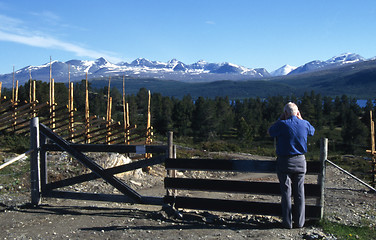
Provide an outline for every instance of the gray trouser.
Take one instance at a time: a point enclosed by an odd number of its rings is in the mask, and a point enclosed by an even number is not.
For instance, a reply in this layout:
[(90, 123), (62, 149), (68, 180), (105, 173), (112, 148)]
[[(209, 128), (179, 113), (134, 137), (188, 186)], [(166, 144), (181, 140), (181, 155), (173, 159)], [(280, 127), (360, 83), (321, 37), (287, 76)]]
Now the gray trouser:
[[(278, 176), (280, 184), (281, 194), (282, 215), (283, 225), (288, 228), (292, 228), (292, 219), (294, 222), (294, 226), (299, 227), (303, 227), (305, 220), (305, 206), (304, 183), (305, 173), (287, 173), (278, 171)], [(294, 214), (292, 214), (292, 206), (291, 202), (292, 190), (293, 188), (294, 206)]]

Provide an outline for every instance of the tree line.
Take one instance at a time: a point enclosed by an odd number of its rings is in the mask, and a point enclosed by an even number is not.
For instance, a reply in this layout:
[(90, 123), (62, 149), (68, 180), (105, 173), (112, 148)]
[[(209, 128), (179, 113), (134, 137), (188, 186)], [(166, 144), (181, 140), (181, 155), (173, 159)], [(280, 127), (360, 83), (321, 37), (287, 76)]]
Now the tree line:
[(233, 138), (244, 144), (251, 144), (252, 142), (270, 140), (267, 131), (271, 124), (277, 120), (287, 102), (296, 102), (304, 119), (308, 120), (316, 129), (314, 141), (318, 142), (320, 138), (325, 137), (337, 141), (337, 145), (350, 153), (358, 149), (370, 148), (370, 110), (376, 110), (372, 100), (368, 100), (365, 107), (360, 107), (355, 99), (345, 95), (336, 97), (322, 96), (313, 92), (305, 92), (301, 97), (291, 96), (271, 96), (264, 99), (258, 98), (253, 98), (232, 100), (227, 97), (217, 97), (213, 99), (200, 97), (194, 100), (188, 95), (180, 99), (164, 97), (159, 94), (154, 94), (152, 100), (153, 117), (155, 130), (162, 134), (171, 129), (178, 136), (191, 136), (198, 140), (203, 141), (210, 139), (218, 139)]
[[(272, 96), (265, 98), (230, 99), (226, 97), (205, 98), (201, 96), (194, 100), (189, 94), (179, 98), (163, 96), (159, 93), (152, 93), (151, 103), (152, 125), (156, 134), (163, 135), (172, 130), (177, 137), (189, 137), (197, 141), (219, 140), (223, 139), (236, 141), (246, 146), (258, 141), (272, 141), (267, 134), (267, 130), (272, 123), (277, 120), (285, 104), (290, 101), (295, 102), (298, 106), (304, 119), (308, 120), (317, 130), (313, 142), (322, 137), (336, 140), (339, 147), (349, 152), (353, 152), (357, 149), (366, 147), (370, 145), (370, 121), (369, 110), (375, 110), (373, 100), (369, 99), (364, 107), (360, 107), (357, 103), (357, 99), (345, 95), (333, 97), (320, 95), (313, 91), (305, 93), (301, 96)], [(127, 95), (125, 100), (129, 103), (130, 119), (131, 125), (142, 127), (146, 126), (148, 93), (147, 89), (141, 88), (137, 94)], [(107, 97), (108, 87), (93, 89), (89, 82), (89, 92), (90, 114), (101, 116), (106, 116)], [(113, 119), (121, 122), (123, 118), (122, 93), (115, 87), (110, 90), (113, 101)], [(85, 81), (75, 82), (74, 91), (74, 103), (79, 113), (84, 112), (85, 104)], [(55, 83), (55, 95), (56, 101), (59, 105), (68, 104), (68, 87), (62, 83)], [(47, 82), (37, 81), (36, 95), (39, 102), (46, 102), (49, 98), (49, 86)], [(19, 101), (29, 100), (29, 81), (19, 88)], [(4, 89), (3, 94), (10, 98), (12, 94), (12, 89)]]

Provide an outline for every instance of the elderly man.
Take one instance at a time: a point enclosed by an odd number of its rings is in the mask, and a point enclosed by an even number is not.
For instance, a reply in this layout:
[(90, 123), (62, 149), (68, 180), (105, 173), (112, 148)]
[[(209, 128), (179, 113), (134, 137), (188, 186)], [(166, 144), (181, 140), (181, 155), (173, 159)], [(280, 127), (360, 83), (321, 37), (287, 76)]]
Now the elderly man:
[[(315, 131), (314, 127), (307, 121), (302, 118), (297, 106), (295, 103), (290, 102), (285, 105), (284, 110), (278, 121), (273, 124), (269, 129), (270, 136), (277, 138), (277, 144), (276, 148), (277, 158), (277, 172), (282, 196), (281, 198), (283, 227), (291, 229), (293, 225), (294, 220), (294, 227), (300, 228), (304, 226), (305, 218), (305, 206), (304, 185), (304, 181), (306, 170), (306, 162), (304, 154), (307, 152), (307, 136), (313, 136)], [(291, 199), (292, 188), (293, 188), (294, 198), (294, 216), (292, 216)]]

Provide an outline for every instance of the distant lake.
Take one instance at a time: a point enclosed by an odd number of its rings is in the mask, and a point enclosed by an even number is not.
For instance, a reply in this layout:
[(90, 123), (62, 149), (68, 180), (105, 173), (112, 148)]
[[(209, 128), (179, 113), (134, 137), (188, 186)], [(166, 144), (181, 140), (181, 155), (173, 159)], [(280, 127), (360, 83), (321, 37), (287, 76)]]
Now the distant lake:
[[(362, 108), (364, 108), (365, 107), (368, 100), (360, 99), (358, 101), (357, 99), (357, 104)], [(374, 104), (375, 106), (375, 103)]]

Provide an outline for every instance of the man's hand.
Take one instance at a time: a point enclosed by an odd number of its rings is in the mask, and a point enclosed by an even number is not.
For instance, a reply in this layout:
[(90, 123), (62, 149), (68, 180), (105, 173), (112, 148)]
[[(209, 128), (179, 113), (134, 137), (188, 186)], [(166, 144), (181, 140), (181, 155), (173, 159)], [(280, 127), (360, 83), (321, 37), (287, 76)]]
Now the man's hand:
[(296, 116), (298, 117), (296, 118), (298, 118), (302, 120), (304, 119), (302, 117), (299, 110)]

